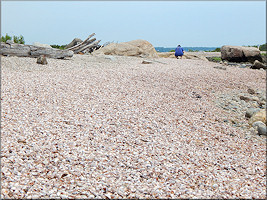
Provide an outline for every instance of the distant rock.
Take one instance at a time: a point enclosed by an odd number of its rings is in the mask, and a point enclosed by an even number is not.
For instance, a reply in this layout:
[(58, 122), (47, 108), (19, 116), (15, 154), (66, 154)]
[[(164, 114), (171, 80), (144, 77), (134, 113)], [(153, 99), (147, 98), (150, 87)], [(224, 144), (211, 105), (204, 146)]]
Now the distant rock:
[(233, 62), (249, 62), (253, 63), (256, 60), (262, 61), (262, 57), (260, 53), (260, 50), (254, 47), (249, 47), (233, 46), (225, 45), (221, 47), (221, 56), (222, 60), (225, 60)]
[(84, 41), (82, 41), (82, 40), (78, 38), (74, 38), (71, 43), (70, 43), (64, 48), (67, 49), (76, 45)]
[(143, 57), (158, 58), (158, 55), (155, 49), (152, 44), (145, 40), (133, 40), (133, 41), (118, 43), (112, 43), (93, 52), (94, 55), (101, 54), (110, 55), (129, 56)]
[(52, 48), (50, 45), (46, 44), (42, 44), (38, 42), (34, 42), (33, 45), (33, 46), (40, 47), (48, 48)]
[(267, 69), (267, 68), (266, 64), (264, 64), (260, 62), (257, 60), (256, 59), (251, 67), (253, 69), (261, 69), (259, 68)]

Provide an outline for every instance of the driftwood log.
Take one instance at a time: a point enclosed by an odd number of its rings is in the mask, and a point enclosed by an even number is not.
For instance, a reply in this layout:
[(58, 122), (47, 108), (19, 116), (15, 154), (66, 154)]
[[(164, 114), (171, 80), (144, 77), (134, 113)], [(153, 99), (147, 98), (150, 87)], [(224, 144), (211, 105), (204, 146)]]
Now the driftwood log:
[(96, 49), (100, 48), (101, 46), (100, 47), (99, 43), (101, 40), (96, 41), (96, 38), (92, 38), (95, 34), (96, 33), (92, 33), (87, 39), (80, 43), (74, 46), (67, 48), (66, 49), (66, 50), (70, 50), (74, 52), (75, 53), (90, 53), (92, 52)]
[(9, 44), (2, 42), (1, 43), (1, 47), (0, 51), (1, 55), (6, 55), (4, 56), (11, 55), (9, 56), (28, 57), (32, 57), (36, 58), (42, 55), (45, 55), (46, 57), (53, 58), (62, 59), (68, 57), (72, 57), (74, 53), (72, 52), (74, 51), (67, 50), (63, 50), (52, 48), (39, 47), (31, 45), (18, 44), (14, 43), (15, 44)]

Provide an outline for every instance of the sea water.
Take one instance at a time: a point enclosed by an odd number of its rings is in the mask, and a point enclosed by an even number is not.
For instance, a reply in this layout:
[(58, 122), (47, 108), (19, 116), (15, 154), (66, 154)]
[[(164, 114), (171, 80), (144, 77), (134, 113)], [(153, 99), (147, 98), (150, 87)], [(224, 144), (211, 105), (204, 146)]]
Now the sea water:
[[(219, 47), (182, 47), (186, 52), (191, 51), (212, 51), (216, 49), (217, 48), (221, 48)], [(159, 52), (171, 52), (169, 51), (174, 50), (177, 48), (175, 47), (155, 47), (156, 51)]]

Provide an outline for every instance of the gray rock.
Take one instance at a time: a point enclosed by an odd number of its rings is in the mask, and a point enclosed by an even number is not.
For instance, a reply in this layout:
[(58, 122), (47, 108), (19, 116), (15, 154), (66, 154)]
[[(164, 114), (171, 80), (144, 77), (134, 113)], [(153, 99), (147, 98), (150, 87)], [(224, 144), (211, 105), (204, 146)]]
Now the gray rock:
[(217, 69), (226, 70), (226, 67), (222, 66), (216, 66), (213, 68)]
[(249, 108), (246, 112), (245, 117), (249, 118), (253, 116), (252, 115), (260, 110), (260, 108)]
[(246, 64), (242, 64), (241, 63), (240, 68), (246, 68), (248, 66)]
[(251, 100), (251, 98), (249, 96), (245, 95), (240, 95), (240, 99), (246, 101), (247, 102)]
[(264, 64), (257, 60), (256, 59), (251, 67), (253, 69), (261, 69), (261, 68), (266, 70), (267, 68), (266, 64)]
[(266, 65), (267, 59), (266, 55), (264, 56), (265, 55), (260, 55), (262, 56), (262, 63), (265, 63)]
[(48, 64), (47, 60), (45, 56), (39, 56), (37, 59), (37, 63), (40, 64), (44, 65)]
[(255, 90), (254, 90), (250, 88), (247, 90), (248, 93), (252, 95), (255, 94)]
[(256, 60), (262, 61), (260, 60), (262, 60), (260, 52), (260, 50), (254, 47), (249, 47), (233, 46), (225, 45), (221, 47), (221, 56), (222, 60), (225, 60), (233, 62), (252, 62), (252, 63)]
[(256, 129), (258, 134), (261, 135), (266, 135), (266, 125), (261, 121), (257, 121), (253, 123), (252, 126), (253, 127)]

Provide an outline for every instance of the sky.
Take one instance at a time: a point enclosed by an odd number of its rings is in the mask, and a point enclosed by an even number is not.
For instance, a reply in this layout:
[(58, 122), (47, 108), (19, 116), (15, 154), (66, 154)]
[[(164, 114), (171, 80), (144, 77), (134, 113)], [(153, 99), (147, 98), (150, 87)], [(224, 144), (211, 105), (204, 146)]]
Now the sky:
[(45, 44), (53, 44), (62, 45), (70, 43), (75, 38), (79, 38), (85, 40), (90, 34), (95, 33), (96, 40), (101, 40), (100, 45), (109, 42), (125, 42), (138, 39), (143, 39), (148, 41), (155, 47), (175, 47), (179, 44), (185, 47), (220, 47), (224, 45), (256, 45), (266, 43), (266, 1), (1, 1), (1, 35), (23, 35), (26, 44), (31, 44), (34, 42), (39, 42)]

